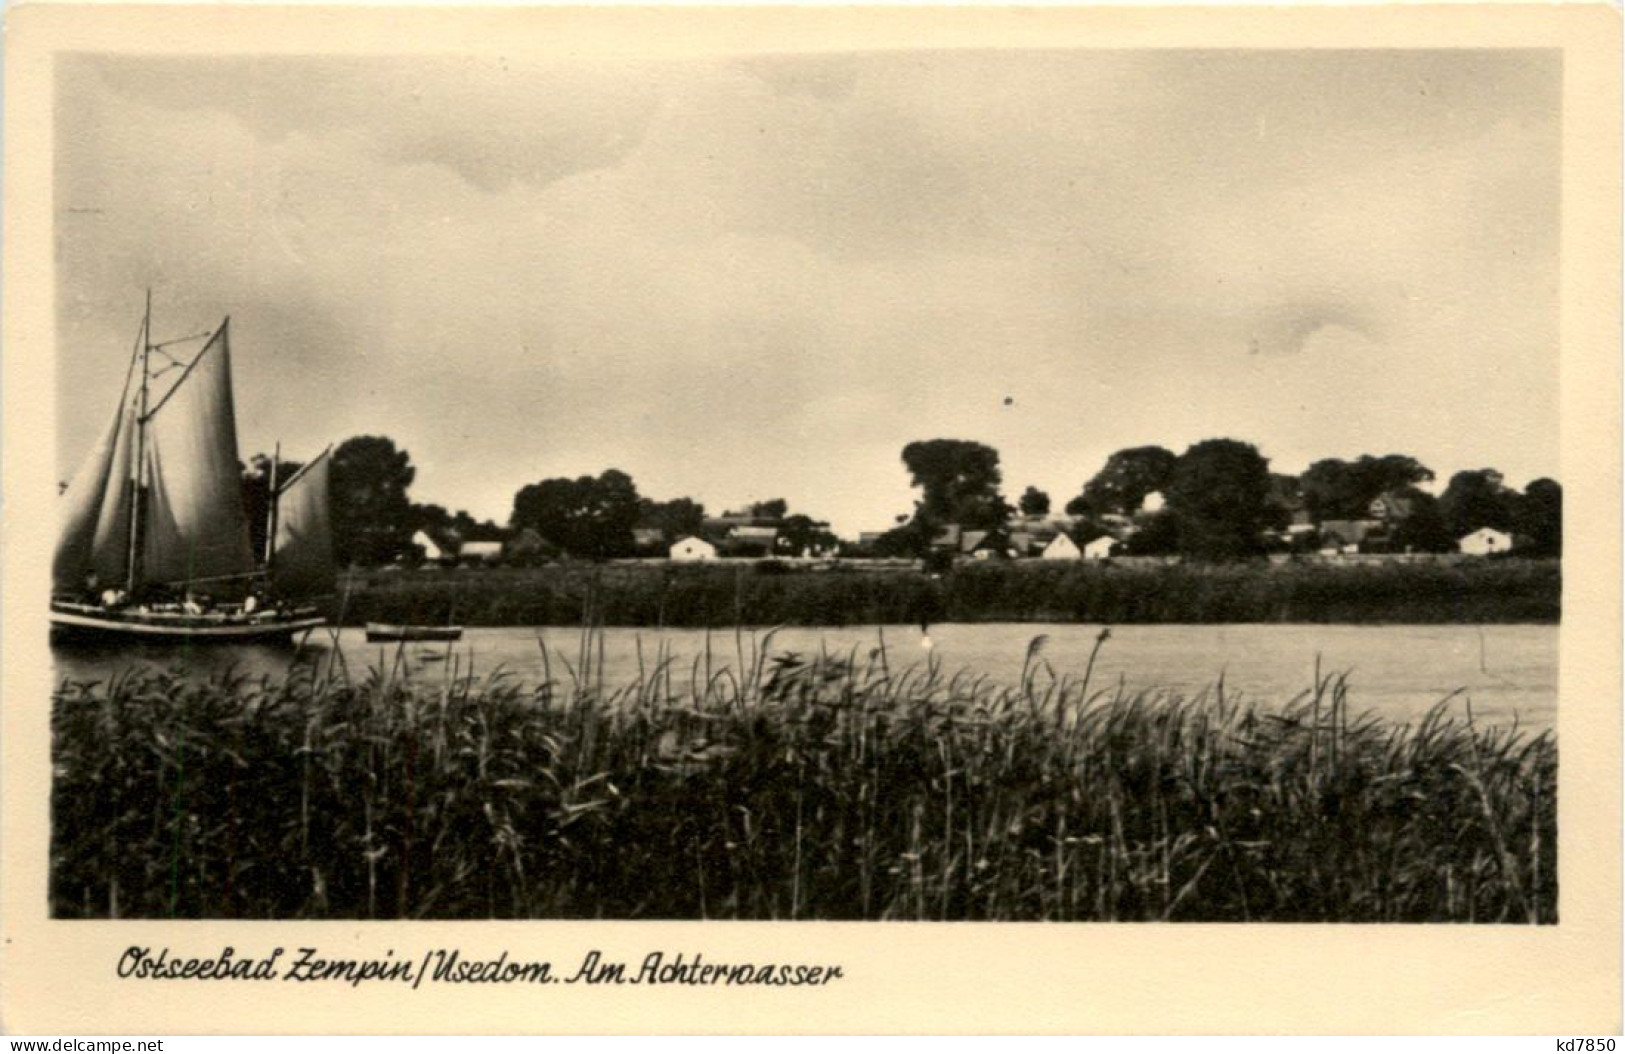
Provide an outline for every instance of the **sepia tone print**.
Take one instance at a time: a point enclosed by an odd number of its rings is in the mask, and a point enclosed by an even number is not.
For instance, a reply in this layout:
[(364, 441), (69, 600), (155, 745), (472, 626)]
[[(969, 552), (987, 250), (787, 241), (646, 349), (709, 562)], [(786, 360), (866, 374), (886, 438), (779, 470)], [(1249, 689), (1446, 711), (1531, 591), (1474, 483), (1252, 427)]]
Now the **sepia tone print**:
[(1563, 53), (1553, 48), (1304, 50), (848, 50), (677, 57), (67, 54), (55, 62), (56, 436), (61, 524), (52, 562), (52, 762), (49, 906), (56, 919), (517, 919), (1557, 923), (1559, 919), (1557, 713), (1564, 529), (1558, 422)]

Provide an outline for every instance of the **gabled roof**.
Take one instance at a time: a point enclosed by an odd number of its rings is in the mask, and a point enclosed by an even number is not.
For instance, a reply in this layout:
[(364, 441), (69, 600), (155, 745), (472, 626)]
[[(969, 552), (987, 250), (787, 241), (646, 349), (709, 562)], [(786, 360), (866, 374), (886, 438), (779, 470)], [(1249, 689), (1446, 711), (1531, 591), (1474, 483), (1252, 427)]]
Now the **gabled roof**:
[[(1414, 503), (1413, 498), (1397, 491), (1388, 491), (1380, 495), (1371, 502), (1369, 511), (1374, 515), (1384, 515), (1395, 518), (1405, 518), (1411, 514)], [(1377, 512), (1380, 507), (1383, 511)]]
[(516, 551), (528, 550), (542, 547), (547, 544), (544, 538), (534, 528), (526, 527), (517, 532), (508, 542), (508, 549)]
[(1320, 531), (1322, 536), (1335, 535), (1345, 542), (1356, 543), (1363, 541), (1367, 536), (1381, 529), (1383, 525), (1381, 521), (1369, 519), (1352, 520), (1336, 519), (1328, 519), (1321, 522)]
[(448, 541), (425, 529), (418, 529), (411, 537), (411, 544), (422, 547), (427, 557), (434, 558), (456, 551), (457, 547), (455, 540)]

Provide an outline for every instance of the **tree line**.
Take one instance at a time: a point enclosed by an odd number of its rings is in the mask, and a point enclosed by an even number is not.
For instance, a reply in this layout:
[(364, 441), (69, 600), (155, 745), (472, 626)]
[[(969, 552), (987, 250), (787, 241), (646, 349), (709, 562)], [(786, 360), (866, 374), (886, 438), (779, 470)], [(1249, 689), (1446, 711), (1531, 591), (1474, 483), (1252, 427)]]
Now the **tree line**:
[[(1458, 538), (1484, 526), (1515, 534), (1524, 553), (1546, 556), (1561, 555), (1562, 489), (1554, 479), (1535, 479), (1521, 492), (1507, 486), (1501, 473), (1489, 468), (1456, 472), (1438, 497), (1419, 486), (1435, 479), (1433, 471), (1410, 456), (1397, 454), (1317, 461), (1297, 476), (1273, 472), (1254, 445), (1230, 438), (1199, 441), (1179, 455), (1158, 445), (1116, 451), (1064, 506), (1068, 533), (1081, 543), (1132, 520), (1124, 545), (1128, 553), (1181, 555), (1202, 560), (1246, 559), (1269, 550), (1271, 534), (1306, 518), (1314, 524), (1365, 519), (1379, 497), (1404, 508), (1393, 520), (1392, 545), (1420, 552), (1453, 551)], [(595, 476), (547, 478), (517, 490), (506, 525), (410, 498), (416, 472), (408, 453), (386, 436), (357, 436), (337, 446), (332, 457), (331, 508), (336, 556), (342, 563), (376, 567), (411, 555), (416, 532), (461, 542), (506, 540), (528, 531), (539, 543), (535, 556), (605, 560), (639, 554), (639, 533), (653, 531), (665, 542), (705, 532), (706, 506), (688, 496), (658, 501), (641, 494), (631, 476), (612, 467)], [(932, 439), (906, 444), (900, 458), (918, 498), (871, 546), (878, 555), (923, 556), (946, 526), (1003, 534), (1051, 515), (1051, 497), (1036, 486), (1027, 486), (1013, 504), (1006, 499), (999, 453), (987, 444), (961, 439)], [(725, 514), (730, 522), (772, 524), (777, 556), (833, 551), (838, 541), (824, 522), (775, 499)], [(285, 480), (301, 466), (261, 454), (245, 466), (243, 489), (256, 552), (264, 552), (265, 513), (273, 474)]]
[[(1316, 461), (1298, 476), (1272, 472), (1267, 459), (1251, 444), (1223, 437), (1198, 442), (1179, 455), (1158, 445), (1119, 449), (1065, 506), (1075, 542), (1106, 534), (1126, 534), (1124, 550), (1135, 555), (1176, 555), (1205, 560), (1247, 559), (1289, 544), (1282, 535), (1295, 523), (1314, 527), (1300, 536), (1310, 539), (1342, 522), (1371, 520), (1378, 498), (1387, 504), (1388, 545), (1397, 551), (1453, 552), (1460, 537), (1486, 526), (1514, 534), (1526, 555), (1560, 556), (1562, 540), (1562, 491), (1556, 480), (1538, 478), (1520, 492), (1506, 485), (1502, 473), (1492, 468), (1456, 472), (1438, 497), (1419, 486), (1434, 481), (1435, 472), (1411, 456), (1399, 454)], [(901, 458), (919, 495), (914, 510), (874, 544), (882, 555), (922, 555), (946, 526), (1007, 534), (1018, 517), (1025, 523), (1048, 516), (1052, 498), (1037, 487), (1027, 486), (1014, 507), (1004, 498), (998, 452), (985, 444), (966, 440), (940, 439), (908, 444)], [(1119, 529), (1125, 519), (1131, 521), (1132, 532)]]
[[(342, 443), (332, 452), (330, 509), (336, 559), (343, 565), (378, 566), (421, 555), (413, 540), (421, 531), (439, 544), (510, 540), (529, 531), (537, 542), (525, 555), (538, 561), (563, 555), (593, 561), (645, 554), (650, 546), (639, 544), (638, 532), (651, 532), (662, 541), (653, 547), (663, 554), (665, 545), (683, 536), (703, 534), (708, 517), (705, 505), (686, 496), (660, 501), (641, 494), (629, 474), (613, 468), (594, 476), (547, 478), (517, 490), (507, 524), (478, 519), (464, 510), (449, 511), (439, 504), (415, 502), (409, 493), (417, 475), (409, 454), (386, 436), (357, 436)], [(798, 556), (810, 551), (832, 552), (838, 541), (823, 520), (791, 510), (786, 499), (774, 498), (723, 514), (735, 521), (769, 523), (775, 526), (774, 553)], [(264, 553), (267, 511), (273, 478), (286, 480), (302, 466), (299, 462), (278, 461), (259, 453), (243, 469), (243, 494), (255, 552)]]

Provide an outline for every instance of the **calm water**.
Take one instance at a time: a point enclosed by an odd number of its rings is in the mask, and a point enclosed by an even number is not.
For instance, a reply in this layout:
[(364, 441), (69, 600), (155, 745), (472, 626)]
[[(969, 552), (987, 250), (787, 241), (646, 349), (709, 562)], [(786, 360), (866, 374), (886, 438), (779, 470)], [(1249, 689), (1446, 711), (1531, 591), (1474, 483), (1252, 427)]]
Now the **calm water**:
[[(1094, 683), (1196, 690), (1224, 676), (1226, 688), (1265, 704), (1283, 703), (1311, 684), (1317, 654), (1325, 671), (1350, 671), (1352, 707), (1399, 721), (1413, 720), (1448, 693), (1465, 688), (1477, 720), (1547, 728), (1555, 725), (1559, 629), (1549, 625), (1442, 626), (1156, 625), (1113, 627), (1094, 668)], [(550, 649), (555, 680), (568, 678), (562, 660), (576, 661), (580, 633), (564, 628), (471, 628), (457, 644), (369, 645), (360, 629), (341, 630), (336, 642), (352, 672), (401, 662), (417, 677), (440, 679), (450, 648), (460, 669), (485, 674), (501, 668), (526, 685), (543, 679), (538, 633)], [(942, 624), (931, 628), (930, 643), (947, 673), (968, 668), (1003, 684), (1017, 684), (1028, 644), (1038, 634), (1047, 637), (1041, 653), (1058, 674), (1081, 676), (1101, 627), (1075, 624)], [(254, 646), (214, 646), (196, 649), (56, 650), (58, 679), (96, 680), (133, 661), (163, 665), (180, 662), (203, 676), (232, 667), (244, 672), (282, 676), (295, 654), (292, 650)], [(893, 671), (925, 660), (928, 650), (918, 626), (789, 628), (774, 634), (768, 653), (867, 652), (884, 639)], [(645, 665), (652, 665), (659, 641), (678, 660), (674, 680), (685, 679), (693, 659), (706, 651), (706, 631), (608, 628), (604, 634), (604, 683), (609, 688), (638, 678), (640, 645)], [(712, 670), (740, 665), (733, 631), (711, 631)], [(297, 661), (327, 660), (334, 645), (331, 632), (313, 635)], [(747, 664), (764, 634), (746, 632), (743, 642)]]

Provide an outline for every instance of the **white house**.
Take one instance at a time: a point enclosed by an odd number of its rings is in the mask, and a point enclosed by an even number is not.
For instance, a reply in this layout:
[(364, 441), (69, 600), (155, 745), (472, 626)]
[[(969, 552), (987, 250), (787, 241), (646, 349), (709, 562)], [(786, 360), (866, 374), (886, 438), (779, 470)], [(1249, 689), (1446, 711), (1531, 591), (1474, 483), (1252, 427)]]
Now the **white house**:
[(1042, 551), (1041, 558), (1048, 560), (1079, 559), (1082, 555), (1081, 551), (1073, 540), (1067, 535), (1063, 533), (1057, 535)]
[(732, 528), (728, 532), (725, 551), (730, 556), (769, 556), (773, 554), (778, 534), (777, 528), (769, 526), (740, 525)]
[(469, 541), (462, 543), (458, 551), (459, 562), (466, 564), (494, 564), (501, 560), (503, 553), (503, 546), (501, 541)]
[(1083, 559), (1100, 560), (1109, 557), (1113, 548), (1118, 541), (1109, 535), (1102, 535), (1084, 544), (1082, 551)]
[(685, 536), (674, 543), (669, 552), (669, 558), (674, 561), (689, 562), (716, 560), (717, 554), (715, 546), (705, 540), (691, 536)]
[(444, 561), (447, 557), (447, 553), (441, 547), (427, 532), (420, 530), (412, 535), (411, 544), (422, 549), (424, 561), (432, 563)]
[(1458, 542), (1459, 551), (1464, 554), (1482, 556), (1509, 551), (1513, 548), (1513, 539), (1508, 533), (1489, 527), (1484, 527), (1461, 538)]

